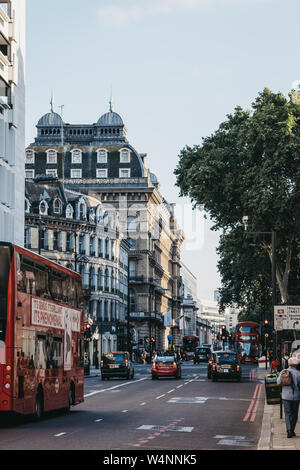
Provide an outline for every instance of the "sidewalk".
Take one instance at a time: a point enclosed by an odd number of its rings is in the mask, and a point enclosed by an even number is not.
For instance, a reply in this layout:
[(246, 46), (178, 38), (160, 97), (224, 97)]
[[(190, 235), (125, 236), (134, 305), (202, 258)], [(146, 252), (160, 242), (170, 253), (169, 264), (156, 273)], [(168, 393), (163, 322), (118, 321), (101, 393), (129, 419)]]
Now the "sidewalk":
[[(263, 420), (260, 439), (258, 445), (257, 450), (300, 450), (300, 420), (297, 424), (295, 431), (297, 437), (287, 439), (285, 420), (284, 415), (284, 410), (282, 410), (282, 420), (280, 417), (280, 405), (268, 405), (265, 399)], [(263, 369), (257, 369), (257, 380), (264, 380), (265, 376), (270, 372)]]

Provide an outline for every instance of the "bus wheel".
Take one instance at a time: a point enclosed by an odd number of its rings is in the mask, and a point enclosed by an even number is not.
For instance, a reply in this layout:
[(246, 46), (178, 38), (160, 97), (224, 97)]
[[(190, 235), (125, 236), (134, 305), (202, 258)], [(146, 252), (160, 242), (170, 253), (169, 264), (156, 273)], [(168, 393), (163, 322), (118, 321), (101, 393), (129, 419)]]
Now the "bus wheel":
[(34, 417), (36, 420), (40, 420), (42, 418), (44, 405), (43, 394), (42, 390), (40, 389), (39, 389), (36, 396), (36, 400)]
[(75, 401), (74, 385), (72, 384), (71, 384), (68, 397), (68, 401), (67, 412), (70, 412), (72, 406), (74, 405)]

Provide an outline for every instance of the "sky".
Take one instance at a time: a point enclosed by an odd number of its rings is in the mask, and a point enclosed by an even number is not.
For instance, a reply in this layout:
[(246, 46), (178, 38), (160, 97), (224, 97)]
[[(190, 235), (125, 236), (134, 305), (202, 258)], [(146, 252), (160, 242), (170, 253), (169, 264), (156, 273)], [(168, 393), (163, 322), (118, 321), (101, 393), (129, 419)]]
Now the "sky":
[(213, 133), (238, 104), (248, 110), (259, 92), (267, 87), (276, 92), (288, 93), (300, 79), (300, 63), (299, 30), (300, 0), (87, 0), (54, 0), (47, 2), (36, 0), (27, 0), (26, 103), (26, 145), (32, 143), (36, 134), (36, 123), (41, 116), (50, 111), (51, 94), (53, 89), (55, 111), (60, 112), (59, 105), (64, 105), (63, 117), (66, 122), (75, 124), (94, 123), (108, 110), (111, 91), (114, 99), (114, 110), (121, 115), (127, 128), (127, 139), (138, 152), (148, 154), (148, 166), (157, 176), (160, 182), (160, 191), (167, 200), (177, 204), (178, 218), (186, 235), (182, 253), (183, 262), (198, 279), (198, 296), (203, 299), (213, 299), (214, 290), (220, 286), (216, 250), (219, 234), (210, 230), (212, 222), (200, 212), (193, 212), (188, 199), (179, 198), (179, 192), (173, 172), (182, 148), (201, 144), (203, 138)]

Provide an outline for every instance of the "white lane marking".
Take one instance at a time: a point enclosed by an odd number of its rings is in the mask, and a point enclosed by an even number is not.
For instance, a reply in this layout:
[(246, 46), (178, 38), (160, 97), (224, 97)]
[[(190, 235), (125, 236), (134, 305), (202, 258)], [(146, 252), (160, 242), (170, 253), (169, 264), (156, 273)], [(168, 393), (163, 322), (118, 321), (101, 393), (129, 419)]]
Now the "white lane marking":
[(60, 437), (66, 434), (66, 432), (61, 432), (63, 433), (55, 434), (55, 437)]
[(183, 403), (188, 404), (192, 403), (201, 404), (205, 403), (208, 399), (208, 397), (174, 397), (169, 400), (168, 403)]
[(167, 394), (163, 394), (157, 397), (155, 398), (158, 399), (159, 399), (165, 396)]
[(129, 411), (127, 410), (122, 410), (122, 413), (127, 413)]
[(192, 427), (188, 427), (174, 426), (170, 425), (166, 427), (167, 426), (155, 425), (143, 425), (141, 426), (136, 429), (141, 430), (148, 430), (146, 431), (152, 430), (161, 431), (159, 430), (167, 428), (166, 431), (179, 432), (192, 432), (194, 428)]
[(144, 402), (139, 405), (142, 406), (146, 405), (146, 403)]
[(249, 446), (253, 445), (253, 441), (249, 440), (248, 440), (243, 436), (237, 436), (227, 435), (229, 436), (223, 435), (216, 435), (214, 438), (219, 440), (217, 445), (240, 446)]
[(124, 386), (134, 384), (141, 381), (148, 380), (145, 378), (141, 378), (141, 379), (133, 381), (134, 382), (128, 382), (121, 384), (108, 388), (103, 389), (89, 393), (85, 395), (84, 394), (84, 398), (87, 398), (94, 395), (105, 392), (113, 390)]
[(99, 419), (95, 420), (95, 422), (100, 422), (104, 420), (102, 419)]
[(178, 389), (182, 387), (184, 385), (180, 385), (176, 387)]
[(171, 390), (167, 392), (168, 394), (174, 392), (176, 390), (174, 389)]

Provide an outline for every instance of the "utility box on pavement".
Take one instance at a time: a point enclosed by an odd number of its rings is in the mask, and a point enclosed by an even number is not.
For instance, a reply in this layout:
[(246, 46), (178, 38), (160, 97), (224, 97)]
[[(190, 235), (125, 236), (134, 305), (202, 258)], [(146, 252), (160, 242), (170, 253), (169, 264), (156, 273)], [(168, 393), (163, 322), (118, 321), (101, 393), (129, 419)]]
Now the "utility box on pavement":
[(280, 404), (281, 400), (281, 384), (277, 384), (277, 381), (278, 375), (275, 373), (271, 374), (268, 374), (265, 378), (265, 384), (266, 396), (267, 404)]

